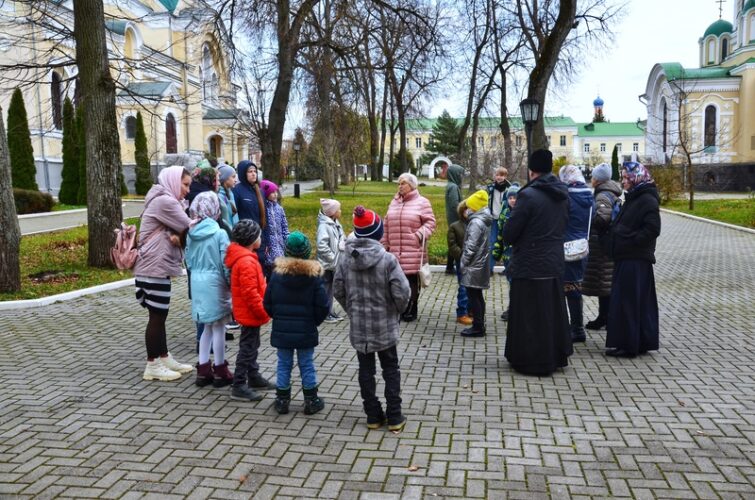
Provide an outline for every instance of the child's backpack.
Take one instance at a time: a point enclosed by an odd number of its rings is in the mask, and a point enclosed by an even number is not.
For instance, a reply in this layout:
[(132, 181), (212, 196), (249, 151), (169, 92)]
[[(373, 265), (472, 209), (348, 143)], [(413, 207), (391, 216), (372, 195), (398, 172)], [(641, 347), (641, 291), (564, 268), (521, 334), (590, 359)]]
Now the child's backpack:
[(622, 202), (620, 197), (614, 195), (614, 199), (612, 207), (611, 218), (611, 222), (615, 221), (620, 211), (622, 206)]
[(130, 225), (122, 222), (120, 228), (115, 229), (116, 237), (115, 245), (111, 249), (111, 259), (116, 268), (123, 270), (129, 270), (134, 267), (137, 257), (138, 252), (137, 245), (137, 229), (135, 225)]

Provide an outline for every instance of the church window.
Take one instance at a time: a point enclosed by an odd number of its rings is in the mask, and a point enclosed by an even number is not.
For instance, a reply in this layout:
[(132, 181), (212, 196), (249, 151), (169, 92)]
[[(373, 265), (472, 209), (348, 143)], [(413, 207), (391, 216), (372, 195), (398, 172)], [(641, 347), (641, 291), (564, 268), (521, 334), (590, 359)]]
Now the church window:
[(165, 123), (166, 129), (166, 154), (177, 154), (177, 143), (176, 126), (176, 122), (174, 117), (172, 113), (168, 113), (166, 117)]
[(664, 153), (667, 151), (668, 121), (668, 113), (667, 104), (665, 100), (663, 101), (662, 120), (662, 146)]
[(516, 147), (521, 147), (522, 145), (522, 137), (518, 135), (515, 138), (515, 143)]
[(214, 135), (209, 138), (209, 148), (210, 154), (217, 158), (222, 157), (222, 149), (223, 139), (219, 135)]
[(716, 145), (716, 137), (717, 133), (716, 126), (716, 109), (714, 105), (709, 105), (705, 108), (704, 129), (704, 148), (712, 147)]
[(606, 143), (600, 143), (600, 152), (606, 152)]
[(714, 64), (715, 62), (715, 42), (712, 38), (707, 44), (707, 60), (708, 64)]
[(754, 14), (750, 16), (750, 24), (749, 35), (750, 41), (755, 41), (755, 14)]
[(722, 61), (727, 57), (728, 53), (728, 38), (723, 38), (721, 44), (721, 61)]
[(497, 138), (496, 136), (492, 136), (490, 139), (490, 146), (492, 147), (496, 147), (497, 145)]
[(125, 35), (125, 39), (124, 54), (126, 58), (130, 59), (134, 59), (135, 38), (133, 30), (127, 29)]
[(565, 145), (566, 147), (566, 137), (565, 135), (561, 135), (560, 138), (560, 146), (564, 147)]
[(128, 116), (125, 121), (125, 131), (126, 139), (135, 139), (136, 131), (136, 118), (133, 116)]
[(53, 71), (52, 75), (50, 88), (51, 94), (51, 102), (53, 122), (55, 129), (62, 130), (62, 78), (59, 73)]
[(583, 146), (583, 152), (585, 153), (589, 153), (590, 151), (590, 145), (589, 143), (585, 143)]
[(420, 137), (416, 137), (415, 140), (415, 145), (416, 149), (421, 149), (422, 147), (422, 138)]

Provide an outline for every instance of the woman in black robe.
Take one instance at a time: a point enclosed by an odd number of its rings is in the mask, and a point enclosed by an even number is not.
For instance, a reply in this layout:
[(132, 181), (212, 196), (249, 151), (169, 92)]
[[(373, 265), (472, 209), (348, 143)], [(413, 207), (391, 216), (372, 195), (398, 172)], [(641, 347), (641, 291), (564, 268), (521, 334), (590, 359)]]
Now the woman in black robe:
[(625, 162), (622, 166), (622, 186), (626, 192), (625, 201), (617, 217), (601, 240), (601, 244), (614, 261), (614, 272), (609, 307), (606, 343), (606, 356), (633, 357), (659, 348), (659, 317), (653, 267), (655, 256), (656, 239), (660, 235), (661, 225), (658, 191), (649, 172), (642, 164), (635, 162)]

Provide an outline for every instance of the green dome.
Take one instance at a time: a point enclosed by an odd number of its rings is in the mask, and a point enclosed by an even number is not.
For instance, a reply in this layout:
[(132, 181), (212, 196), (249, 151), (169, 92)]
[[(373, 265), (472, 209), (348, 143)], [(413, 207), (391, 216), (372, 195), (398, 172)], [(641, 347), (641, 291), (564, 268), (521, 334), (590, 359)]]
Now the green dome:
[[(703, 36), (704, 38), (710, 35), (720, 36), (725, 33), (731, 33), (733, 30), (733, 25), (729, 22), (723, 19), (719, 19), (708, 27)], [(749, 0), (749, 2), (755, 4), (755, 0)]]
[(755, 0), (748, 0), (744, 5), (741, 12), (744, 13), (745, 13), (750, 9), (755, 8)]

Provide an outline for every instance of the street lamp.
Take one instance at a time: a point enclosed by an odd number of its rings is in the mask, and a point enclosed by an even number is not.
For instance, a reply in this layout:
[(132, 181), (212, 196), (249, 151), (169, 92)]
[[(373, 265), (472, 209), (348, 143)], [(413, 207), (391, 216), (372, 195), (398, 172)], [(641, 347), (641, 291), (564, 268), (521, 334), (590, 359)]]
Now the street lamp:
[(297, 142), (294, 142), (293, 147), (295, 154), (295, 160), (294, 183), (295, 181), (294, 188), (294, 197), (299, 199), (300, 195), (300, 187), (297, 181), (298, 177), (299, 163), (299, 152), (301, 148), (301, 144)]
[(529, 98), (526, 98), (520, 102), (520, 109), (523, 123), (524, 123), (527, 142), (527, 154), (528, 168), (529, 166), (529, 160), (532, 153), (532, 131), (535, 124), (539, 120), (540, 112), (540, 104), (538, 100)]

